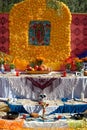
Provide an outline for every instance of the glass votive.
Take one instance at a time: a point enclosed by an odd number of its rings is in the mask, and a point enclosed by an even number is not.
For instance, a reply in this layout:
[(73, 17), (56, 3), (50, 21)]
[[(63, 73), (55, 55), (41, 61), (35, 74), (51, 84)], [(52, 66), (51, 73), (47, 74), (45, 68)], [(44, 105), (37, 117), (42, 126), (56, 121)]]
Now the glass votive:
[(19, 76), (19, 71), (16, 71), (16, 76)]
[(64, 77), (66, 77), (66, 71), (64, 71), (63, 74)]

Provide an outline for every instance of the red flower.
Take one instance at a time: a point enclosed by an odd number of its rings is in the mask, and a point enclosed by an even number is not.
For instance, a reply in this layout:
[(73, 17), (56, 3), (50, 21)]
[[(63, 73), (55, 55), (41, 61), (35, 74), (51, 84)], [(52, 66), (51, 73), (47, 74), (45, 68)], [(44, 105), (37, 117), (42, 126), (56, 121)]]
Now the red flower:
[(65, 63), (70, 64), (72, 63), (74, 58), (72, 57), (70, 57), (66, 59), (65, 62)]
[(80, 71), (82, 67), (82, 60), (81, 60), (77, 57), (70, 57), (66, 59), (65, 62), (65, 68), (70, 70), (75, 71), (77, 70)]

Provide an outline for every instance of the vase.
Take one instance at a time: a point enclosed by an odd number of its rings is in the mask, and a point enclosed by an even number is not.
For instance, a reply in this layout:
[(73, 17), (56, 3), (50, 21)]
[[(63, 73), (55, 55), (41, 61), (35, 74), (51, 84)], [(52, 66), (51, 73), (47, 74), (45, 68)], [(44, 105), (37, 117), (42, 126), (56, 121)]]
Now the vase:
[(11, 69), (11, 73), (13, 73), (14, 75), (15, 71), (15, 67), (14, 69)]
[(3, 74), (5, 69), (4, 67), (4, 64), (1, 64), (1, 65), (0, 69)]
[(72, 71), (70, 69), (66, 69), (66, 72), (69, 73)]

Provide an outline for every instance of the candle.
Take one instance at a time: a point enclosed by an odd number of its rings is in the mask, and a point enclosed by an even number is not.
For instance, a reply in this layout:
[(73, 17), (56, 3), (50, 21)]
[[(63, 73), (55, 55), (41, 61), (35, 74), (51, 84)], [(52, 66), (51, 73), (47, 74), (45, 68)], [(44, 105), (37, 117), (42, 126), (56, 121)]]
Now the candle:
[(81, 92), (81, 100), (84, 101), (84, 92)]
[(64, 71), (63, 74), (64, 77), (66, 77), (66, 71)]
[(72, 100), (74, 97), (74, 86), (72, 89)]
[(16, 76), (19, 76), (19, 73), (20, 72), (16, 71)]

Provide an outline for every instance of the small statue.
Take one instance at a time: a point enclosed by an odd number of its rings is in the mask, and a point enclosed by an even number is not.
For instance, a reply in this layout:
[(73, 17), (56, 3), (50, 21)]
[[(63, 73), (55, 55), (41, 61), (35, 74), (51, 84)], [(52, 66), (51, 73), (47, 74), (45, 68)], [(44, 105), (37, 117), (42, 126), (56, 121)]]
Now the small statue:
[(39, 104), (42, 108), (42, 119), (45, 120), (45, 116), (46, 108), (49, 104), (46, 102), (47, 97), (45, 93), (44, 95), (43, 93), (39, 95), (39, 103), (38, 101)]

